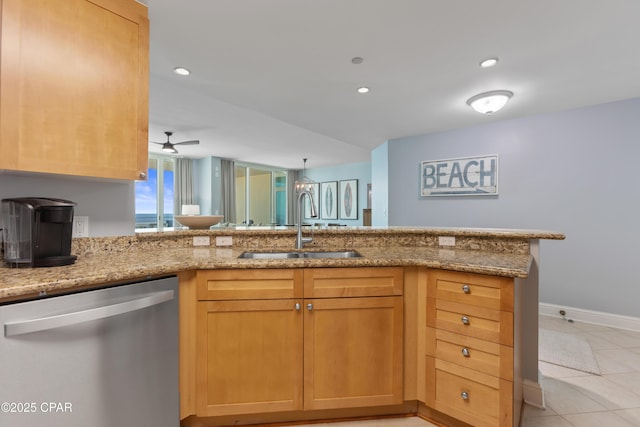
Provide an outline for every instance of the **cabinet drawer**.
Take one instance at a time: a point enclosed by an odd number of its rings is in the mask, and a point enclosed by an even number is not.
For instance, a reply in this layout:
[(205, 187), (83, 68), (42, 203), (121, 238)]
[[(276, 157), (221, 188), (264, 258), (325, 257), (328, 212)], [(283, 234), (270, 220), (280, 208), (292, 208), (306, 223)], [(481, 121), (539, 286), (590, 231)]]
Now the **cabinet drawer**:
[(302, 287), (303, 273), (301, 269), (255, 269), (251, 270), (205, 270), (197, 272), (197, 300), (231, 300), (254, 299), (279, 299), (302, 298)]
[(427, 298), (427, 326), (477, 338), (513, 347), (513, 313), (491, 309), (434, 298)]
[(473, 337), (457, 334), (442, 330), (437, 330), (433, 328), (426, 328), (426, 335), (427, 355), (471, 369), (512, 381), (513, 377), (513, 348), (495, 343), (478, 339)]
[(427, 403), (438, 410), (477, 427), (484, 426), (491, 427), (512, 425), (513, 409), (512, 393), (513, 383), (499, 378), (464, 368), (439, 360), (427, 357), (426, 365), (427, 369)]
[(371, 268), (313, 268), (304, 270), (304, 298), (311, 298), (362, 297), (369, 296), (398, 296), (403, 294), (403, 284), (404, 270), (400, 267), (375, 267)]
[(513, 279), (479, 275), (475, 274), (432, 270), (429, 272), (427, 293), (429, 297), (505, 311), (513, 311)]

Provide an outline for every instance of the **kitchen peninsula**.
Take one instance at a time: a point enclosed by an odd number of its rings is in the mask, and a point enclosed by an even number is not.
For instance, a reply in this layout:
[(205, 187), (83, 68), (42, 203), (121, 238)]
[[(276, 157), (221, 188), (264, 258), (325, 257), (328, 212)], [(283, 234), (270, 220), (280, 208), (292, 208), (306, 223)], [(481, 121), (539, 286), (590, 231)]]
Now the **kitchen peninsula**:
[[(542, 405), (542, 391), (538, 383), (537, 359), (538, 269), (540, 239), (564, 240), (562, 233), (533, 230), (385, 227), (328, 227), (306, 230), (315, 240), (303, 250), (357, 250), (363, 257), (353, 258), (240, 259), (244, 251), (293, 251), (294, 228), (221, 228), (136, 234), (132, 236), (74, 239), (72, 252), (79, 257), (75, 265), (55, 268), (29, 269), (0, 269), (0, 300), (15, 300), (143, 278), (175, 274), (180, 278), (181, 416), (184, 425), (221, 425), (390, 414), (415, 413), (453, 425), (518, 425), (522, 399)], [(209, 370), (223, 362), (212, 356), (204, 359), (201, 353), (216, 351), (206, 337), (220, 333), (207, 329), (213, 319), (225, 319), (218, 314), (257, 304), (283, 304), (292, 313), (305, 311), (291, 330), (300, 340), (296, 362), (306, 370), (292, 375), (291, 398), (268, 403), (266, 395), (218, 396), (209, 381), (224, 381)], [(338, 386), (312, 383), (328, 373), (308, 372), (306, 367), (313, 359), (317, 370), (325, 366), (312, 358), (306, 326), (322, 327), (324, 309), (340, 318), (340, 311), (358, 300), (360, 312), (369, 314), (352, 326), (359, 328), (366, 319), (373, 319), (380, 330), (388, 331), (387, 342), (396, 349), (374, 359), (383, 364), (380, 375), (388, 375), (389, 382), (366, 385), (381, 388), (375, 400), (357, 399), (345, 388), (345, 396), (311, 400), (310, 395), (325, 390), (335, 391)], [(194, 237), (203, 238), (211, 244), (194, 247)], [(375, 368), (360, 360), (356, 366), (364, 371)], [(324, 343), (313, 336), (317, 352)], [(269, 308), (265, 310), (284, 312), (284, 308)]]

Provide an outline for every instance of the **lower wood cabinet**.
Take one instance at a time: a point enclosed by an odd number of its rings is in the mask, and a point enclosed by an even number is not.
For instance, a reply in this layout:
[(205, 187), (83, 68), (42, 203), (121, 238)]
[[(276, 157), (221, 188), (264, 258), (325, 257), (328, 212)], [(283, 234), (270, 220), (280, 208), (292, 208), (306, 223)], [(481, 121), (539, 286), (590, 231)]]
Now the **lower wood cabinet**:
[[(356, 269), (318, 269), (292, 270), (217, 270), (197, 272), (197, 288), (195, 350), (195, 414), (201, 417), (290, 411), (363, 407), (399, 404), (403, 402), (403, 329), (402, 268), (360, 268)], [(310, 294), (316, 279), (323, 284), (320, 298), (298, 298), (301, 289)], [(247, 299), (250, 289), (254, 289), (261, 299)], [(366, 296), (368, 283), (374, 296)], [(224, 296), (225, 300), (210, 300), (215, 296)]]
[(207, 417), (215, 426), (238, 422), (258, 423), (265, 419), (284, 420), (304, 420), (319, 414), (364, 412), (382, 414), (390, 407), (397, 413), (417, 411), (425, 416), (449, 426), (513, 427), (518, 425), (522, 400), (520, 319), (522, 297), (513, 279), (419, 267), (395, 268), (352, 268), (212, 270), (181, 273), (180, 302), (181, 311), (180, 342), (181, 419)]
[(304, 409), (326, 409), (391, 405), (402, 403), (403, 353), (403, 302), (401, 296), (367, 297), (304, 300)]
[(236, 301), (202, 301), (197, 304), (196, 364), (197, 378), (197, 414), (201, 416), (225, 415), (297, 410), (302, 409), (303, 340), (302, 313), (294, 308), (293, 300), (240, 300)]
[(427, 406), (447, 415), (474, 426), (502, 427), (519, 425), (521, 397), (516, 390), (521, 388), (517, 361), (520, 349), (518, 336), (514, 333), (517, 329), (515, 315), (520, 293), (515, 292), (513, 279), (437, 270), (430, 270), (427, 275), (425, 346), (425, 402)]

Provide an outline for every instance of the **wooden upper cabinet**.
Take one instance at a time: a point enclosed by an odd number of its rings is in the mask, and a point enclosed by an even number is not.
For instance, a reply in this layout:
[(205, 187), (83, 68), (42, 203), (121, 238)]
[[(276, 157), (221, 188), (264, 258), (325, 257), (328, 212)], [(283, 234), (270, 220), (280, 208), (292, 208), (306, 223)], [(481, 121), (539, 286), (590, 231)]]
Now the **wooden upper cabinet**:
[(148, 163), (148, 75), (149, 25), (146, 7), (132, 0), (1, 0), (0, 77), (0, 169), (122, 179), (146, 179)]

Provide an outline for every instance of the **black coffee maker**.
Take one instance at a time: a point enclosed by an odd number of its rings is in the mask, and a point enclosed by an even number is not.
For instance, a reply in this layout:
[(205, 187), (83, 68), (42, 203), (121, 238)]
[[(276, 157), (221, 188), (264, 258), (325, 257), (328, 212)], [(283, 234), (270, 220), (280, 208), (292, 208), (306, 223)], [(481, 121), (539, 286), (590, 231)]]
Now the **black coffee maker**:
[(70, 254), (71, 248), (73, 219), (75, 203), (71, 201), (51, 198), (19, 198), (3, 199), (1, 203), (5, 263), (10, 267), (47, 267), (73, 264), (77, 257)]

